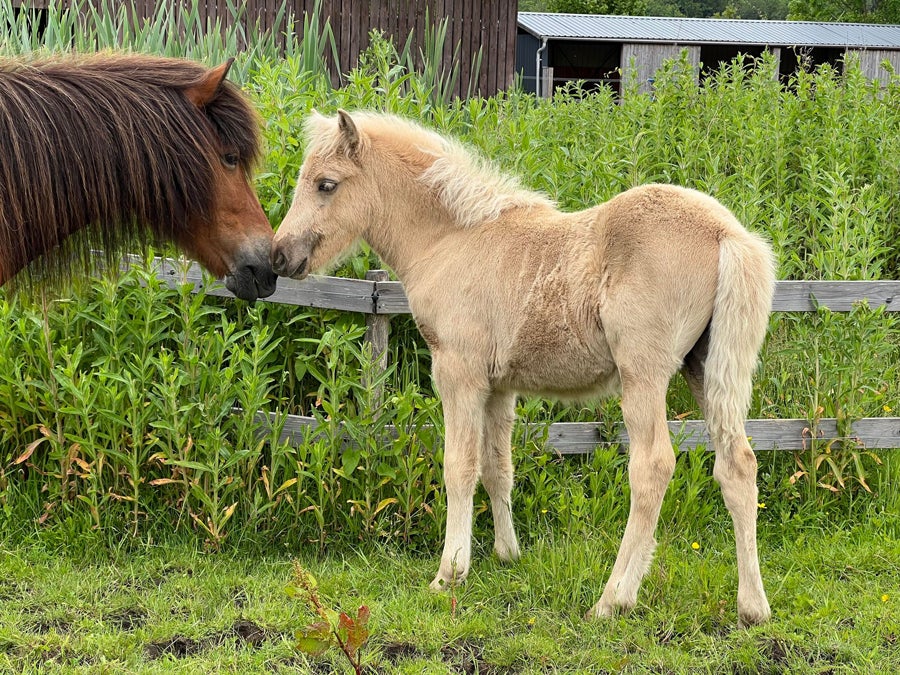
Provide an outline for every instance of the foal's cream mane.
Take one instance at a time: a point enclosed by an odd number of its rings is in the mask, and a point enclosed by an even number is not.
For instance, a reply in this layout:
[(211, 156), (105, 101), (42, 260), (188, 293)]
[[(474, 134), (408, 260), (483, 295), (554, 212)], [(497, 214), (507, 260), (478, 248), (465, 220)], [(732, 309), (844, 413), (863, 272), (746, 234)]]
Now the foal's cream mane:
[[(555, 207), (554, 203), (542, 195), (522, 188), (516, 178), (501, 173), (487, 160), (457, 140), (444, 137), (409, 120), (394, 115), (368, 112), (353, 112), (352, 117), (360, 132), (363, 146), (377, 144), (379, 148), (403, 157), (417, 156), (424, 159), (424, 168), (417, 178), (420, 183), (436, 192), (441, 203), (462, 228), (472, 227), (497, 219), (503, 211), (511, 208), (540, 206)], [(339, 150), (341, 138), (335, 120), (313, 115), (307, 122), (307, 135), (312, 140), (311, 150), (330, 152)]]

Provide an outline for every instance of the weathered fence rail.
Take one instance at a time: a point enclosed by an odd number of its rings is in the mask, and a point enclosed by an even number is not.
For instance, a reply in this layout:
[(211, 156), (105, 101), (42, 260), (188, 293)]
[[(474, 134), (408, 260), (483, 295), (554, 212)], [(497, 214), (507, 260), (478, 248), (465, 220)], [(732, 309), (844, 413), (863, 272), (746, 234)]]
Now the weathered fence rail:
[[(312, 275), (302, 282), (284, 278), (279, 279), (278, 288), (274, 294), (262, 301), (293, 305), (335, 309), (370, 314), (409, 314), (410, 309), (401, 283), (396, 281), (376, 281)], [(900, 311), (900, 281), (778, 281), (772, 309), (784, 312), (810, 312), (821, 306), (839, 312), (851, 311), (855, 304), (866, 300), (872, 309), (885, 305), (885, 311)], [(235, 297), (220, 283), (211, 281), (198, 265), (163, 259), (155, 259), (157, 276), (173, 285), (180, 283), (193, 283), (197, 292), (204, 287), (208, 295)]]
[[(290, 305), (337, 309), (382, 317), (388, 322), (393, 315), (409, 313), (409, 307), (400, 282), (373, 279), (359, 280), (319, 276), (312, 276), (301, 282), (280, 278), (277, 292), (264, 301)], [(851, 311), (856, 303), (865, 301), (873, 308), (884, 306), (887, 312), (900, 311), (900, 281), (779, 281), (776, 287), (773, 310), (785, 312), (810, 312), (821, 306), (839, 312)], [(756, 450), (802, 450), (808, 448), (813, 440), (828, 441), (839, 438), (836, 419), (824, 418), (815, 421), (800, 419), (752, 419), (747, 421), (746, 430)], [(599, 445), (628, 443), (627, 433), (622, 428), (606, 435), (597, 423), (555, 423), (548, 425), (535, 424), (527, 433), (536, 439), (546, 435), (546, 444), (562, 454), (582, 454), (591, 452)], [(900, 417), (861, 418), (852, 424), (852, 432), (843, 440), (858, 443), (868, 448), (900, 448)], [(156, 275), (173, 286), (182, 283), (193, 283), (195, 292), (205, 288), (208, 295), (234, 297), (219, 282), (212, 282), (197, 265), (161, 259), (155, 259)], [(670, 431), (681, 449), (693, 449), (707, 444), (709, 440), (704, 421), (700, 420), (669, 421)], [(316, 418), (290, 415), (283, 418), (282, 439), (291, 442), (300, 442), (314, 432), (318, 424)], [(261, 419), (272, 425), (281, 418), (274, 414), (260, 413)]]
[[(838, 440), (861, 444), (868, 448), (900, 448), (900, 418), (865, 418), (853, 423), (853, 435), (842, 439), (838, 433), (836, 422), (833, 418), (820, 419), (814, 427), (805, 419), (752, 419), (747, 421), (745, 428), (755, 450), (775, 450), (798, 451), (810, 448), (813, 437), (822, 444)], [(627, 432), (622, 428), (607, 436), (596, 423), (573, 423), (531, 424), (527, 426), (525, 438), (538, 441), (546, 440), (546, 445), (563, 455), (589, 454), (598, 447), (627, 444), (629, 440)], [(669, 421), (669, 430), (679, 448), (685, 450), (708, 446), (709, 438), (705, 424), (702, 420)], [(281, 441), (298, 444), (316, 434), (320, 423), (315, 417), (288, 415), (284, 419), (280, 434)], [(259, 412), (259, 420), (271, 427), (280, 423), (278, 414)]]

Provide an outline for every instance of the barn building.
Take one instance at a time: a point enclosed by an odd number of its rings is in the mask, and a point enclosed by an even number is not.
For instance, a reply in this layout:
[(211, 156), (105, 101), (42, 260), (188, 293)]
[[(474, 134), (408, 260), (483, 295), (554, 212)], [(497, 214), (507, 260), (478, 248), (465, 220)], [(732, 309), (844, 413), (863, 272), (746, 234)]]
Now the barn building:
[(778, 60), (780, 73), (785, 77), (795, 71), (801, 62), (814, 66), (825, 63), (838, 64), (849, 52), (859, 52), (863, 71), (872, 79), (884, 78), (887, 74), (880, 65), (885, 59), (900, 71), (900, 26), (846, 23), (586, 15), (520, 12), (518, 16), (516, 71), (522, 75), (524, 88), (541, 96), (549, 96), (555, 88), (573, 80), (584, 81), (588, 87), (604, 84), (619, 92), (622, 80), (634, 74), (644, 91), (649, 89), (655, 72), (665, 60), (679, 57), (684, 49), (699, 75), (705, 70), (715, 69), (723, 62), (729, 62), (738, 55), (759, 56), (766, 50), (773, 52)]
[[(440, 64), (446, 69), (458, 63), (459, 76), (454, 93), (462, 98), (472, 91), (487, 97), (510, 87), (519, 75), (526, 90), (545, 96), (568, 81), (584, 81), (588, 87), (606, 85), (620, 92), (622, 79), (634, 76), (644, 90), (649, 90), (655, 71), (667, 59), (679, 57), (684, 49), (700, 75), (739, 55), (758, 56), (767, 50), (776, 54), (783, 77), (791, 74), (800, 64), (839, 63), (848, 52), (858, 51), (865, 74), (874, 79), (887, 75), (880, 65), (885, 59), (900, 71), (900, 26), (835, 23), (551, 14), (516, 11), (518, 0), (246, 0), (238, 3), (220, 0), (122, 0), (137, 17), (152, 17), (164, 3), (177, 12), (195, 5), (202, 25), (220, 20), (224, 25), (235, 19), (233, 8), (240, 7), (239, 17), (245, 32), (270, 31), (282, 36), (289, 27), (277, 21), (283, 4), (288, 14), (300, 19), (318, 4), (322, 20), (328, 20), (334, 33), (336, 60), (328, 57), (334, 82), (339, 84), (341, 75), (357, 65), (360, 53), (368, 47), (370, 30), (378, 29), (401, 45), (412, 32), (414, 54), (424, 47), (423, 34), (444, 19), (448, 25)], [(50, 0), (11, 0), (14, 9), (32, 12), (39, 23), (44, 23)], [(84, 13), (95, 7), (122, 5), (108, 0), (55, 0), (56, 6), (79, 7)]]

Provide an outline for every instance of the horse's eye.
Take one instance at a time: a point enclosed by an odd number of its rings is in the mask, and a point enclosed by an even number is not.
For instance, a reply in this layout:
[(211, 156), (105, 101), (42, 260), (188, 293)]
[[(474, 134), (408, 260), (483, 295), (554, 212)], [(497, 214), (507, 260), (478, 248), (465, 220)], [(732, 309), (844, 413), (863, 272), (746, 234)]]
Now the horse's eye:
[(318, 187), (319, 192), (328, 193), (334, 192), (336, 190), (338, 183), (335, 181), (326, 179), (319, 182)]
[(229, 169), (234, 169), (238, 166), (239, 158), (236, 153), (227, 153), (222, 155), (222, 162), (225, 167)]

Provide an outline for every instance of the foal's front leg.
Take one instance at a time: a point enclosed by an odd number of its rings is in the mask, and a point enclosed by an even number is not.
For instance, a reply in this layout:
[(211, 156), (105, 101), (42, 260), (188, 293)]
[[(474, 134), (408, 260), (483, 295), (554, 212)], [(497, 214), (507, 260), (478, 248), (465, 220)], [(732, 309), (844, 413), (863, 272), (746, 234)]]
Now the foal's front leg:
[(444, 589), (451, 583), (459, 583), (465, 579), (470, 569), (474, 494), (478, 481), (481, 462), (487, 383), (472, 371), (464, 359), (435, 353), (433, 368), (437, 387), (442, 399), (445, 427), (444, 475), (447, 498), (446, 535), (439, 571), (431, 585), (434, 590)]
[(519, 559), (519, 548), (512, 518), (511, 494), (514, 480), (514, 474), (511, 453), (511, 439), (515, 416), (515, 394), (507, 392), (491, 392), (486, 405), (484, 440), (481, 463), (481, 480), (491, 500), (495, 537), (494, 549), (500, 560), (509, 561)]

